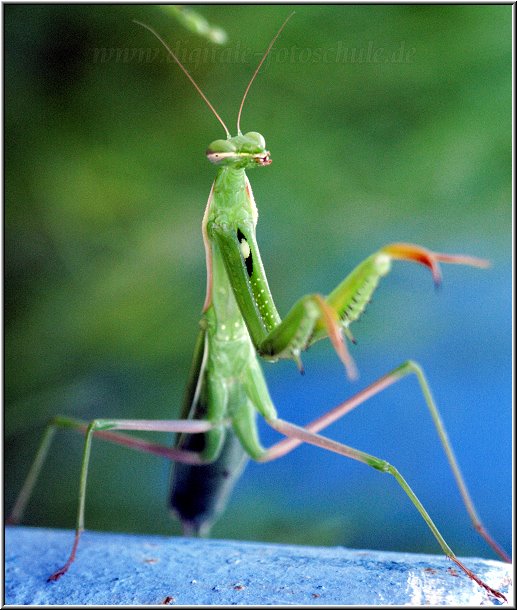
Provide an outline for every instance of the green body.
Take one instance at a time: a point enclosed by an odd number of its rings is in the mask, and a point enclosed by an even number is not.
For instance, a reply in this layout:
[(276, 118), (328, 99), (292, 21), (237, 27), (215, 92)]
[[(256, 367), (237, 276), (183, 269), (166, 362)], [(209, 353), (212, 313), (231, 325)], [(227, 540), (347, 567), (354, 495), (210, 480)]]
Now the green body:
[[(272, 360), (291, 358), (298, 362), (300, 351), (327, 334), (317, 304), (307, 296), (297, 303), (282, 322), (275, 306), (264, 270), (256, 238), (257, 209), (245, 170), (255, 166), (266, 166), (271, 162), (262, 135), (253, 133), (211, 143), (206, 156), (220, 166), (210, 194), (203, 222), (203, 232), (207, 254), (208, 292), (190, 378), (185, 395), (182, 417), (206, 419), (219, 426), (201, 435), (181, 434), (175, 447), (199, 452), (208, 463), (203, 465), (174, 464), (172, 472), (170, 506), (188, 532), (206, 532), (222, 510), (248, 456), (260, 460), (265, 451), (260, 442), (256, 424), (257, 412), (269, 421), (277, 417), (257, 356)], [(377, 255), (361, 264), (327, 299), (341, 312), (344, 329), (362, 313), (381, 275), (389, 271), (389, 258)]]
[[(181, 522), (186, 532), (204, 533), (224, 509), (229, 495), (247, 460), (247, 456), (260, 457), (264, 450), (259, 441), (256, 425), (257, 410), (266, 417), (276, 416), (249, 331), (235, 297), (216, 234), (226, 234), (229, 245), (223, 247), (235, 257), (242, 258), (237, 266), (249, 276), (241, 283), (244, 290), (256, 287), (253, 297), (241, 301), (258, 309), (259, 314), (251, 317), (255, 324), (254, 332), (265, 337), (268, 330), (280, 321), (268, 287), (255, 238), (257, 214), (250, 187), (244, 170), (224, 166), (219, 171), (213, 186), (207, 208), (206, 229), (210, 238), (211, 271), (212, 275), (210, 302), (200, 321), (201, 330), (196, 347), (190, 381), (187, 386), (182, 415), (196, 419), (209, 419), (214, 422), (232, 420), (232, 430), (223, 425), (204, 434), (178, 436), (177, 447), (201, 452), (210, 463), (198, 466), (175, 464), (172, 473), (170, 506)], [(268, 313), (261, 317), (260, 310)]]

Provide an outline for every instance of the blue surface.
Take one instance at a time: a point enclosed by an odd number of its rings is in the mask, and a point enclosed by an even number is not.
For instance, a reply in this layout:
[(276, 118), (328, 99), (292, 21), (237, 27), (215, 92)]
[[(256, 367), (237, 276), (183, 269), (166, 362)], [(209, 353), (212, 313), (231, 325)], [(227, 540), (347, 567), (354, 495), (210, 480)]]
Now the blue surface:
[[(6, 530), (6, 603), (21, 605), (83, 604), (87, 605), (224, 604), (303, 604), (310, 605), (350, 604), (391, 605), (395, 604), (472, 605), (489, 604), (493, 602), (475, 583), (459, 574), (444, 557), (436, 556), (350, 550), (341, 547), (324, 548), (199, 539), (86, 532), (80, 544), (77, 558), (69, 572), (57, 582), (49, 583), (45, 580), (67, 557), (73, 538), (73, 531), (9, 526)], [(500, 562), (468, 558), (465, 563), (479, 576), (511, 599), (509, 588), (511, 567)]]

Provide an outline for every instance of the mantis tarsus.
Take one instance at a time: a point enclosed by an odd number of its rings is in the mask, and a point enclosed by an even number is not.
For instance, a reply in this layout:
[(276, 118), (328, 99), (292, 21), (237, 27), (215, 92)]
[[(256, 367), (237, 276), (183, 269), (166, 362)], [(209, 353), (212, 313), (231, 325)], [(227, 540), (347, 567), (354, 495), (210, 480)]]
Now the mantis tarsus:
[[(257, 210), (246, 170), (272, 163), (263, 136), (256, 132), (242, 133), (240, 127), (242, 112), (249, 90), (264, 61), (287, 22), (288, 18), (274, 37), (246, 87), (238, 112), (236, 136), (232, 137), (226, 125), (192, 77), (163, 39), (150, 26), (137, 22), (156, 36), (189, 79), (224, 129), (227, 137), (210, 143), (206, 153), (208, 160), (219, 168), (210, 192), (202, 223), (207, 272), (206, 294), (194, 356), (185, 394), (182, 418), (178, 420), (115, 420), (101, 419), (85, 422), (68, 417), (56, 417), (49, 423), (35, 459), (10, 516), (12, 522), (20, 521), (46, 455), (53, 435), (58, 427), (74, 429), (85, 435), (79, 493), (79, 505), (74, 543), (68, 561), (48, 579), (57, 581), (73, 563), (84, 524), (85, 498), (91, 442), (94, 437), (165, 457), (175, 463), (170, 500), (171, 507), (182, 522), (185, 533), (201, 534), (206, 532), (223, 509), (228, 496), (248, 457), (261, 462), (275, 460), (303, 443), (308, 443), (356, 460), (393, 476), (420, 513), (445, 554), (465, 573), (494, 597), (506, 599), (503, 594), (486, 584), (459, 561), (445, 541), (421, 503), (397, 469), (386, 461), (319, 434), (328, 426), (368, 399), (409, 374), (416, 376), (466, 507), (475, 528), (497, 554), (506, 561), (511, 560), (481, 524), (465, 484), (423, 371), (415, 362), (407, 361), (303, 428), (278, 417), (268, 391), (257, 356), (267, 360), (292, 359), (302, 371), (301, 352), (320, 339), (328, 336), (350, 379), (356, 377), (356, 369), (347, 347), (347, 340), (354, 341), (349, 327), (362, 315), (381, 278), (388, 274), (393, 260), (413, 261), (429, 267), (436, 285), (441, 279), (439, 262), (487, 267), (487, 261), (471, 256), (440, 254), (412, 244), (398, 243), (385, 246), (361, 263), (327, 296), (315, 293), (301, 297), (282, 320), (277, 311), (268, 285), (256, 239)], [(129, 431), (141, 430), (178, 433), (175, 447), (167, 447), (123, 433)], [(257, 412), (274, 429), (287, 437), (267, 449), (261, 445), (256, 426)]]

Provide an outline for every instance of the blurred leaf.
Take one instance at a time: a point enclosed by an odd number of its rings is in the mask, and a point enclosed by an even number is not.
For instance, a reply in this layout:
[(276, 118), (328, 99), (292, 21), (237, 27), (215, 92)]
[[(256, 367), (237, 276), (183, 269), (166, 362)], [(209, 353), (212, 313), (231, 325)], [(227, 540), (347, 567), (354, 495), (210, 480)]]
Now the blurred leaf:
[(210, 41), (217, 44), (224, 44), (227, 40), (227, 34), (222, 28), (212, 25), (198, 12), (186, 7), (177, 5), (159, 5), (160, 9), (172, 16), (188, 30), (201, 36), (206, 38)]

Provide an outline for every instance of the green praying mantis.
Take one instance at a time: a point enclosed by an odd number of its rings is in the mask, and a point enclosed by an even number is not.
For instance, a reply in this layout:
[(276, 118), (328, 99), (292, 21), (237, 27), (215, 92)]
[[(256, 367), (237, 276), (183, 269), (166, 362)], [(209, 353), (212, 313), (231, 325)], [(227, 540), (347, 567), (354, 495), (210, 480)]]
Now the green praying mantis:
[[(350, 328), (362, 315), (381, 278), (388, 274), (393, 261), (400, 260), (419, 263), (429, 268), (436, 285), (441, 281), (440, 262), (484, 268), (488, 261), (470, 256), (436, 253), (414, 244), (396, 243), (385, 246), (362, 262), (327, 296), (316, 293), (306, 295), (296, 302), (282, 320), (276, 309), (261, 259), (256, 237), (257, 209), (246, 170), (270, 165), (271, 158), (263, 136), (256, 132), (242, 133), (240, 127), (242, 113), (250, 88), (267, 56), (287, 23), (289, 16), (271, 41), (244, 92), (237, 115), (237, 135), (232, 137), (228, 128), (193, 78), (159, 34), (148, 25), (136, 22), (156, 36), (193, 85), (224, 129), (227, 138), (212, 141), (205, 155), (218, 168), (201, 223), (207, 274), (206, 293), (192, 365), (186, 387), (181, 418), (177, 420), (150, 420), (98, 419), (89, 422), (58, 416), (49, 423), (31, 468), (10, 515), (11, 523), (21, 520), (56, 430), (65, 427), (85, 435), (79, 490), (79, 502), (74, 542), (68, 560), (48, 578), (55, 582), (67, 572), (75, 559), (84, 524), (87, 477), (93, 437), (167, 458), (174, 463), (169, 505), (181, 521), (185, 534), (205, 535), (223, 510), (234, 484), (249, 458), (262, 462), (277, 460), (304, 442), (358, 461), (384, 473), (392, 475), (419, 512), (446, 556), (490, 595), (506, 601), (504, 595), (481, 580), (455, 556), (413, 490), (395, 467), (384, 460), (320, 434), (327, 427), (376, 394), (409, 375), (416, 376), (465, 505), (475, 528), (497, 554), (505, 561), (511, 560), (481, 523), (458, 465), (423, 370), (414, 361), (406, 361), (350, 398), (303, 427), (279, 417), (269, 393), (258, 358), (274, 362), (283, 359), (292, 359), (303, 373), (301, 353), (316, 342), (328, 336), (350, 379), (357, 378), (357, 369), (346, 345), (353, 337)], [(178, 433), (174, 447), (165, 446), (125, 433), (138, 430)], [(257, 414), (285, 438), (267, 449), (261, 444), (257, 429)]]

